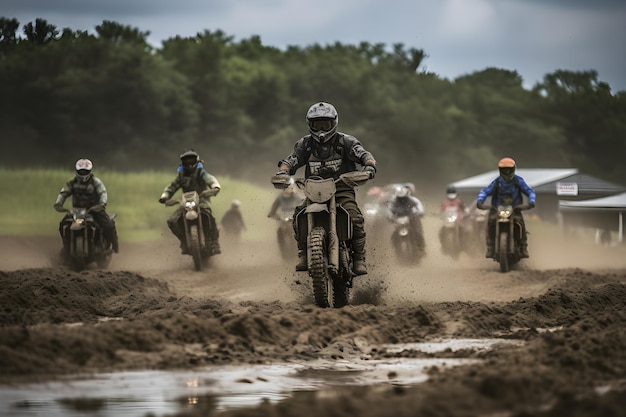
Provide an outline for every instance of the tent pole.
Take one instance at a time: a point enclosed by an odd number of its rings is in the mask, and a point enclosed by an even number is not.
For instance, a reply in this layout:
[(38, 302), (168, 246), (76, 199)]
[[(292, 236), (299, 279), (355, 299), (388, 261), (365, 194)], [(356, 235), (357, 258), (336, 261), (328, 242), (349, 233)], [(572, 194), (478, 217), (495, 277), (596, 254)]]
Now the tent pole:
[(621, 244), (624, 240), (624, 212), (620, 210), (619, 215), (619, 224), (618, 228), (619, 230), (617, 234), (617, 241)]

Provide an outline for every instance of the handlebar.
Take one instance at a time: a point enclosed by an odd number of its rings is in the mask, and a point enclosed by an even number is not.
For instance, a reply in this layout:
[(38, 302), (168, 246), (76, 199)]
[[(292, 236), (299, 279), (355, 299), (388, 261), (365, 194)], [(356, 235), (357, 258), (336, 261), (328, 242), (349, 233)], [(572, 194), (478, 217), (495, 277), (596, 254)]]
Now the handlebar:
[[(100, 212), (104, 210), (105, 208), (104, 204), (97, 204), (87, 209), (87, 212)], [(71, 212), (71, 210), (67, 208), (60, 206), (61, 207), (57, 206), (54, 207), (57, 212), (63, 213), (67, 213)]]
[[(527, 210), (533, 208), (534, 206), (530, 204), (521, 204), (512, 208), (514, 209), (512, 210), (518, 211)], [(479, 209), (484, 210), (494, 210), (497, 208), (492, 205), (488, 204), (483, 204), (477, 203), (476, 207)]]
[(220, 188), (215, 187), (217, 188), (210, 188), (201, 192), (200, 195), (200, 197), (211, 197), (215, 196), (219, 193), (220, 189)]

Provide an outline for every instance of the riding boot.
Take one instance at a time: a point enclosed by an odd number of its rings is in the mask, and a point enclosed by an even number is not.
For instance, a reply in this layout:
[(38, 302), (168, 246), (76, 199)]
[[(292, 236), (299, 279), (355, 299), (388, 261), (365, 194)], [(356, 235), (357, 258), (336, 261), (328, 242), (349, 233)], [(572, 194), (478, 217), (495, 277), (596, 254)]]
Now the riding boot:
[(487, 236), (486, 244), (487, 246), (487, 251), (485, 257), (486, 258), (494, 258), (495, 256), (495, 245), (494, 241), (489, 237), (491, 236)]
[(299, 249), (298, 252), (298, 261), (295, 267), (296, 271), (307, 271), (308, 269), (308, 264), (307, 253), (306, 249), (303, 250)]
[(218, 240), (212, 240), (210, 244), (211, 251), (213, 255), (221, 254), (222, 253), (221, 250), (220, 245)]
[(529, 255), (527, 246), (527, 237), (525, 233), (524, 236), (520, 241), (519, 244), (520, 257), (523, 258), (529, 258)]
[(117, 234), (116, 229), (112, 229), (109, 233), (109, 237), (108, 238), (111, 243), (112, 247), (112, 250), (116, 253), (120, 252), (119, 251), (119, 243)]
[(365, 248), (366, 238), (362, 237), (363, 238), (352, 238), (352, 246), (354, 258), (353, 261), (353, 272), (357, 275), (364, 275), (368, 273), (366, 263), (365, 256), (366, 252)]
[(190, 253), (185, 240), (180, 240), (179, 238), (180, 242), (180, 246), (181, 254), (185, 255)]

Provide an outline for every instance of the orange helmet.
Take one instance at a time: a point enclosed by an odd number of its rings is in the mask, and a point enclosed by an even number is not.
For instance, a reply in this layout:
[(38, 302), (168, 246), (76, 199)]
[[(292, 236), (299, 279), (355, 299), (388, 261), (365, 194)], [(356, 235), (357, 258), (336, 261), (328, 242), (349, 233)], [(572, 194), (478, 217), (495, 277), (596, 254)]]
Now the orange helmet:
[(505, 157), (500, 160), (498, 164), (500, 175), (506, 182), (510, 182), (514, 178), (515, 174), (516, 162), (511, 158)]
[(515, 162), (512, 158), (506, 157), (504, 158), (503, 158), (499, 161), (498, 166), (500, 168), (514, 168), (516, 167), (516, 163)]

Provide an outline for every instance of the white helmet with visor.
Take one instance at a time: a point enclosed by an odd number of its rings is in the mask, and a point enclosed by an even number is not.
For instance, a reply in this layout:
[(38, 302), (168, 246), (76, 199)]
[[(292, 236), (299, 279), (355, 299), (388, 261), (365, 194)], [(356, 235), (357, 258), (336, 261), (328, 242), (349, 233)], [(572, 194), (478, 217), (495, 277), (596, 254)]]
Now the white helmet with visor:
[(307, 112), (306, 118), (310, 133), (317, 142), (324, 143), (331, 139), (337, 130), (338, 120), (338, 114), (334, 106), (325, 102), (320, 102), (311, 106)]
[(88, 181), (92, 177), (93, 163), (88, 159), (79, 159), (75, 164), (76, 177), (79, 181), (84, 183)]

